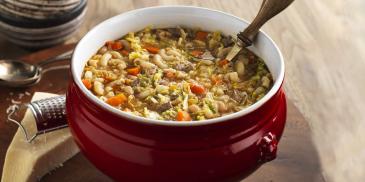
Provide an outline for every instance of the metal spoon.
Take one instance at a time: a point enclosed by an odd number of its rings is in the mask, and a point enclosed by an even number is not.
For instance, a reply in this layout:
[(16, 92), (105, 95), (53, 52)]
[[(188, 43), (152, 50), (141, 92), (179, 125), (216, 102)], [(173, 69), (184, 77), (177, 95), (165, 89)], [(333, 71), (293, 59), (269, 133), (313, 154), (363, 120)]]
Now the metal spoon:
[(266, 22), (289, 6), (294, 0), (263, 0), (261, 7), (258, 13), (252, 22), (244, 31), (237, 34), (238, 39), (236, 43), (226, 57), (227, 60), (230, 61), (238, 54), (243, 47), (247, 47), (252, 45), (255, 37), (259, 31), (259, 30)]
[(68, 51), (55, 57), (45, 60), (37, 64), (30, 64), (19, 60), (15, 60), (7, 59), (0, 60), (0, 85), (4, 86), (17, 87), (24, 87), (32, 85), (37, 83), (40, 79), (42, 75), (46, 70), (44, 69), (45, 65), (59, 61), (67, 60), (71, 59), (72, 51)]

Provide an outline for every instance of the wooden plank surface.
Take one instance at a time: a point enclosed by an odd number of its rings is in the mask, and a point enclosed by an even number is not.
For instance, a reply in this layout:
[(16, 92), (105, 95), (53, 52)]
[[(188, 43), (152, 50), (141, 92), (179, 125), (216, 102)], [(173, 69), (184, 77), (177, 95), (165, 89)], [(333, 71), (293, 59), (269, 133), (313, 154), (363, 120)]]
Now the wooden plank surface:
[[(365, 1), (361, 0), (304, 0), (297, 0), (291, 7), (264, 26), (263, 30), (269, 34), (282, 50), (286, 63), (286, 73), (285, 88), (289, 97), (304, 115), (309, 124), (311, 129), (310, 133), (318, 150), (323, 173), (327, 181), (365, 181), (365, 138), (363, 132), (365, 128), (365, 100), (362, 95), (365, 91), (365, 55), (363, 51), (365, 47)], [(156, 5), (163, 5), (176, 4), (200, 6), (221, 10), (251, 21), (261, 2), (256, 0), (129, 0), (89, 0), (87, 16), (83, 25), (74, 37), (67, 42), (77, 42), (91, 27), (112, 16), (132, 9)], [(15, 57), (26, 54), (28, 52), (0, 38), (0, 58), (7, 57)]]
[[(244, 181), (285, 181), (289, 182), (293, 181), (302, 182), (310, 181), (319, 182), (324, 182), (320, 172), (320, 166), (317, 153), (309, 134), (310, 130), (308, 124), (303, 117), (290, 100), (288, 102), (288, 118), (285, 131), (279, 146), (279, 151), (278, 158), (272, 162), (265, 164), (257, 171)], [(68, 78), (68, 70), (49, 71), (43, 78), (40, 83), (30, 88), (22, 89), (17, 89), (5, 88), (0, 90), (0, 96), (5, 99), (0, 108), (0, 117), (3, 122), (6, 117), (5, 110), (13, 101), (29, 102), (31, 95), (24, 95), (21, 99), (20, 96), (26, 92), (32, 93), (36, 91), (39, 91), (63, 94), (66, 90)], [(42, 181), (58, 182), (65, 181), (71, 182), (74, 181), (111, 181), (108, 177), (104, 175), (88, 162), (82, 154), (78, 154), (70, 160), (63, 164), (63, 166), (53, 171), (43, 178)], [(0, 134), (0, 174), (2, 171), (2, 167), (7, 147), (9, 144), (16, 130), (15, 124), (10, 123), (0, 122), (0, 128), (2, 132)], [(25, 62), (35, 63), (68, 50), (72, 49), (75, 45), (66, 45), (35, 53), (22, 58)]]

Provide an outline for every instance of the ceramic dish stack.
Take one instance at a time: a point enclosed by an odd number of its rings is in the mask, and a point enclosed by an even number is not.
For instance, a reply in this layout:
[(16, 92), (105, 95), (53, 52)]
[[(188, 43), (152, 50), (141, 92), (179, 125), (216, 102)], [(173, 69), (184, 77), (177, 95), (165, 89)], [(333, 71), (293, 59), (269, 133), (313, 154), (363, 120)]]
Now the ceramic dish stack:
[(72, 36), (72, 35), (78, 28), (81, 24), (86, 11), (87, 0), (0, 0), (0, 34), (13, 43), (26, 48), (38, 49), (52, 46), (63, 42)]

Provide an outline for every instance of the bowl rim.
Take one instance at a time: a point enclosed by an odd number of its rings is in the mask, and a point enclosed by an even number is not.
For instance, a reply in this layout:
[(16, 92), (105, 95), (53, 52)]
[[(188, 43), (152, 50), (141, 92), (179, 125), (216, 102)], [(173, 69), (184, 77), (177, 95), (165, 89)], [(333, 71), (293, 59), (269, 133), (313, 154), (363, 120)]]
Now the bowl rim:
[(226, 121), (231, 120), (242, 117), (256, 110), (272, 98), (280, 89), (282, 85), (284, 79), (285, 65), (283, 56), (280, 50), (276, 44), (266, 33), (261, 30), (258, 32), (261, 34), (274, 46), (274, 50), (278, 53), (279, 57), (280, 67), (280, 71), (277, 78), (274, 82), (273, 86), (265, 96), (255, 103), (240, 111), (229, 114), (215, 118), (197, 121), (171, 121), (152, 119), (134, 115), (119, 110), (113, 107), (102, 101), (93, 94), (82, 84), (81, 80), (76, 73), (75, 66), (75, 53), (80, 50), (80, 46), (82, 42), (86, 41), (86, 38), (100, 27), (109, 22), (120, 17), (139, 12), (154, 9), (161, 9), (184, 8), (189, 8), (193, 10), (198, 10), (209, 11), (213, 13), (218, 13), (238, 20), (244, 23), (248, 24), (249, 22), (236, 16), (222, 11), (208, 8), (192, 6), (178, 5), (165, 5), (163, 6), (155, 6), (137, 9), (122, 13), (105, 20), (94, 27), (88, 32), (84, 36), (79, 42), (76, 46), (73, 53), (71, 61), (71, 70), (72, 78), (74, 82), (84, 95), (94, 103), (99, 106), (103, 109), (116, 115), (129, 120), (140, 123), (145, 124), (152, 124), (168, 126), (174, 126), (178, 127), (185, 126), (198, 126), (212, 124)]

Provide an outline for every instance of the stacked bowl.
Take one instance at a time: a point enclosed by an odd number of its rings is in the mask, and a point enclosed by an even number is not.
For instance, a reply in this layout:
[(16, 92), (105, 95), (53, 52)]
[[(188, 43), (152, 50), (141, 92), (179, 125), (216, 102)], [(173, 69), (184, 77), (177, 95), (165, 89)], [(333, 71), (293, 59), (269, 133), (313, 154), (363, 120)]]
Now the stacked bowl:
[(38, 49), (53, 46), (61, 43), (71, 37), (81, 24), (85, 15), (87, 0), (0, 0), (0, 34), (8, 40), (13, 43), (26, 48)]

